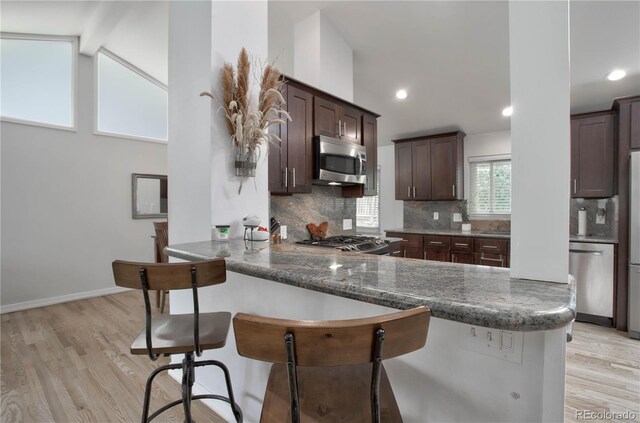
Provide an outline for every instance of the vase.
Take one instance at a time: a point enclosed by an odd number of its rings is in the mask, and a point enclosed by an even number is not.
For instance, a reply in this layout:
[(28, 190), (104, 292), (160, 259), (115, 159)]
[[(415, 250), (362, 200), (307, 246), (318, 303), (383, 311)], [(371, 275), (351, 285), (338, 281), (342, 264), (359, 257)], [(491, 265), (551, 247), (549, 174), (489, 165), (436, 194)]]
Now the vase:
[(242, 149), (244, 150), (236, 150), (235, 155), (235, 172), (236, 176), (245, 177), (255, 177), (256, 171), (256, 167), (258, 158), (258, 154), (256, 150)]

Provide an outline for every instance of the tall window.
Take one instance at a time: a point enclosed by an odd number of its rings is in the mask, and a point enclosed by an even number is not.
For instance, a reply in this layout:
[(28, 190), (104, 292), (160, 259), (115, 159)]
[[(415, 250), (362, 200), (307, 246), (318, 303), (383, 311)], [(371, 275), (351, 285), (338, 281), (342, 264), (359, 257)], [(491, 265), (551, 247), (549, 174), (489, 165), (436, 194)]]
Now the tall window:
[(486, 158), (469, 158), (470, 180), (470, 189), (469, 210), (471, 214), (490, 215), (507, 215), (511, 213), (511, 159), (502, 157), (489, 160)]
[(69, 129), (75, 128), (75, 83), (77, 48), (77, 39), (70, 37), (34, 36), (19, 34), (0, 34), (0, 61), (2, 65), (0, 81), (0, 114), (3, 120), (15, 122)]
[(100, 50), (97, 55), (97, 132), (105, 134), (159, 141), (167, 141), (168, 127), (168, 94), (166, 86), (122, 59), (105, 50)]
[(379, 220), (380, 208), (379, 200), (380, 186), (380, 166), (378, 166), (376, 172), (376, 196), (366, 196), (356, 199), (357, 210), (356, 217), (356, 226), (357, 230), (367, 232), (374, 232), (378, 233), (380, 228)]

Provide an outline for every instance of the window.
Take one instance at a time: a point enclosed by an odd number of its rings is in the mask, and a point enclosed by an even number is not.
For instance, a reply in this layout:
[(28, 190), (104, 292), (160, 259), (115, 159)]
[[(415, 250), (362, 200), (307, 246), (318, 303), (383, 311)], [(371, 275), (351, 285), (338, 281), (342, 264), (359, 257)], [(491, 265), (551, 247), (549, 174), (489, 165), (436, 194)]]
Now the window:
[(160, 141), (167, 141), (168, 127), (168, 93), (166, 88), (163, 84), (121, 59), (106, 50), (100, 50), (97, 55), (97, 133), (122, 136), (131, 138)]
[(365, 232), (379, 232), (379, 215), (380, 207), (379, 203), (380, 183), (380, 166), (377, 167), (376, 182), (376, 196), (366, 196), (356, 199), (357, 212), (356, 213), (356, 229), (360, 231), (361, 230)]
[(484, 157), (482, 158), (469, 158), (470, 182), (470, 191), (469, 210), (471, 214), (482, 215), (511, 214), (511, 159), (503, 157), (488, 160)]
[(68, 37), (33, 36), (20, 34), (0, 34), (0, 61), (2, 67), (0, 81), (0, 114), (3, 120), (14, 122), (67, 129), (75, 129), (75, 82), (77, 47), (77, 39)]

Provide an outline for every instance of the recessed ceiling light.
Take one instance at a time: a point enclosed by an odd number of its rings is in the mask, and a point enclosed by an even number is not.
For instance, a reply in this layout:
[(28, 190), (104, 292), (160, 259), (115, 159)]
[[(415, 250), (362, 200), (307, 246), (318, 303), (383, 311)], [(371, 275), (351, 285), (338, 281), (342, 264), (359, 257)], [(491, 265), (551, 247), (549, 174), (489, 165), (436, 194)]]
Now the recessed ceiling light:
[(627, 73), (623, 70), (619, 69), (616, 69), (612, 71), (605, 75), (605, 79), (609, 80), (610, 81), (616, 81), (621, 79), (625, 77)]
[(507, 117), (511, 116), (513, 112), (513, 108), (512, 106), (508, 106), (502, 110), (502, 115), (506, 117)]
[(407, 92), (405, 89), (401, 89), (396, 92), (396, 98), (399, 99), (406, 99), (407, 97)]

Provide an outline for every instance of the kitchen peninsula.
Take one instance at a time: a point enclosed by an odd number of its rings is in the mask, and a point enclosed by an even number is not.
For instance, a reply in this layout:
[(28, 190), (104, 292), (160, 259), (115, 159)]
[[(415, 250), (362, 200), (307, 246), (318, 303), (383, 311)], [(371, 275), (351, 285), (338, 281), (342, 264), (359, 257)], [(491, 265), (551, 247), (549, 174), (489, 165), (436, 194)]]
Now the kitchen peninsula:
[[(229, 282), (203, 291), (200, 302), (203, 310), (223, 310), (297, 319), (338, 319), (370, 316), (427, 304), (433, 315), (426, 348), (401, 358), (389, 360), (386, 366), (405, 421), (563, 421), (565, 343), (567, 326), (575, 317), (575, 291), (573, 285), (511, 279), (508, 270), (504, 269), (377, 256), (310, 248), (291, 244), (271, 245), (260, 243), (246, 247), (242, 240), (223, 243), (207, 241), (168, 246), (165, 251), (171, 256), (187, 260), (226, 257)], [(268, 373), (268, 364), (243, 359), (237, 354), (231, 337), (226, 348), (215, 356), (229, 365), (237, 393), (247, 421), (257, 421)], [(203, 375), (199, 379), (205, 390), (213, 392), (221, 390), (216, 378)], [(188, 302), (188, 295), (173, 298), (179, 305)], [(215, 410), (224, 415), (224, 406)]]

